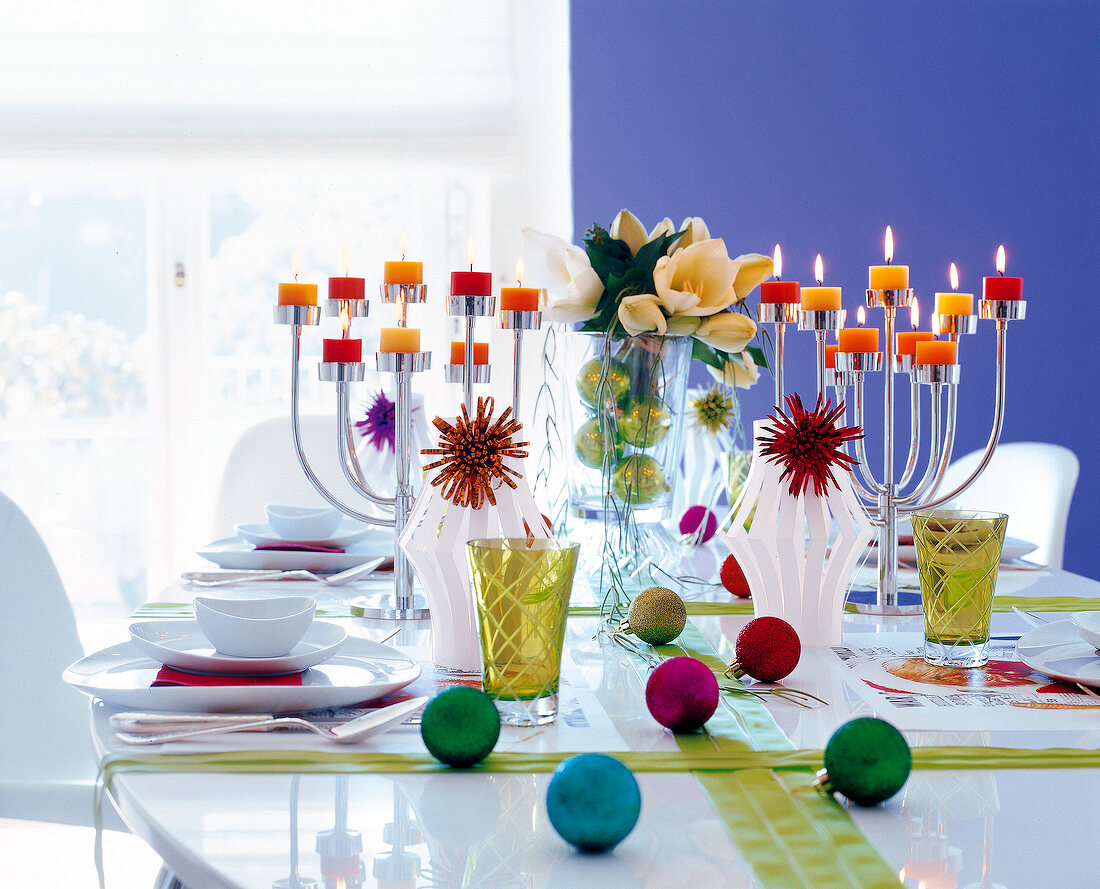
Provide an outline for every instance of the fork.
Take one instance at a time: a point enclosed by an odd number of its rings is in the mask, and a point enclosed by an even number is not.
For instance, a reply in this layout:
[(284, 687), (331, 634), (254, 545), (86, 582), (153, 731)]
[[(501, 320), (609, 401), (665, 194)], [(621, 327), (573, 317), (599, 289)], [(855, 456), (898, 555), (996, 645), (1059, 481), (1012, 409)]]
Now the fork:
[(1049, 623), (1049, 621), (1037, 615), (1012, 605), (1012, 610), (1026, 622), (1034, 627), (1038, 627)]
[[(379, 557), (335, 574), (326, 576), (318, 575), (308, 570), (300, 569), (254, 573), (238, 573), (231, 577), (226, 577), (200, 572), (188, 572), (181, 575), (182, 579), (194, 586), (215, 587), (234, 585), (247, 582), (267, 580), (310, 580), (330, 586), (340, 586), (373, 572), (385, 561), (385, 557)], [(213, 576), (216, 579), (207, 579)]]

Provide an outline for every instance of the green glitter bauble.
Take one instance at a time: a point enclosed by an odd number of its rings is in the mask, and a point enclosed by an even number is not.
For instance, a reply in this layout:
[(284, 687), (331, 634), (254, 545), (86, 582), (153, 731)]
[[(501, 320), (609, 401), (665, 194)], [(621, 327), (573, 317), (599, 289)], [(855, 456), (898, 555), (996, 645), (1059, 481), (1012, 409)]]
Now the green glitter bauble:
[(588, 360), (582, 367), (577, 377), (577, 389), (581, 399), (588, 407), (595, 408), (603, 404), (609, 397), (617, 403), (624, 397), (630, 386), (630, 373), (623, 363), (614, 359), (608, 360), (605, 377), (605, 362), (603, 356)]
[(426, 705), (421, 718), (421, 736), (430, 753), (440, 761), (450, 766), (463, 768), (475, 765), (483, 760), (493, 749), (500, 733), (500, 717), (493, 700), (481, 691), (467, 686), (457, 686), (439, 693)]
[(875, 805), (893, 796), (904, 784), (911, 770), (912, 760), (910, 749), (902, 734), (890, 723), (874, 718), (857, 718), (843, 725), (835, 731), (824, 750), (824, 762), (830, 789), (839, 792), (857, 804), (865, 806)]
[(575, 449), (578, 460), (587, 467), (602, 468), (606, 456), (613, 466), (625, 453), (625, 444), (617, 438), (611, 428), (601, 431), (599, 418), (593, 418), (583, 423), (575, 437)]
[(628, 491), (630, 496), (629, 502), (635, 505), (644, 505), (652, 502), (669, 489), (661, 467), (655, 459), (646, 455), (634, 454), (619, 461), (614, 470), (612, 478), (612, 490), (616, 497), (625, 502), (628, 498)]
[(668, 588), (656, 586), (645, 589), (635, 597), (631, 603), (625, 625), (621, 628), (636, 635), (641, 640), (652, 645), (661, 645), (669, 643), (679, 636), (686, 624), (687, 616), (686, 607), (680, 596)]
[(667, 434), (671, 425), (671, 414), (660, 398), (654, 397), (650, 399), (642, 399), (631, 401), (626, 407), (618, 423), (619, 433), (625, 442), (639, 448), (651, 447), (662, 441)]

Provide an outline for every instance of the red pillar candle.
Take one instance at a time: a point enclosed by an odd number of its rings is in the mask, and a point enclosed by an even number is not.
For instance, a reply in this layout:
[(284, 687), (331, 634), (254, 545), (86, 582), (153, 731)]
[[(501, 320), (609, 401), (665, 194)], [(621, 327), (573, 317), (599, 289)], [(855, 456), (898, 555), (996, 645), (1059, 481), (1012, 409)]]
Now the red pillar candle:
[[(450, 364), (455, 365), (465, 364), (465, 343), (461, 341), (453, 341), (451, 345), (450, 360)], [(474, 364), (479, 365), (488, 364), (488, 342), (474, 342)]]
[(983, 277), (983, 291), (982, 298), (988, 300), (1022, 300), (1022, 277), (1006, 277), (1004, 273), (1006, 264), (1004, 246), (1000, 245), (997, 255), (997, 265), (998, 277)]
[(781, 280), (782, 264), (782, 253), (779, 245), (777, 243), (773, 256), (773, 275), (776, 280), (763, 282), (760, 286), (760, 300), (762, 304), (798, 303), (800, 299), (800, 287), (799, 282)]
[(328, 282), (328, 299), (365, 299), (365, 279), (358, 277), (350, 277), (350, 251), (346, 245), (342, 250), (342, 264), (344, 277), (329, 277)]
[(492, 275), (488, 272), (475, 272), (473, 269), (475, 262), (474, 242), (472, 237), (468, 239), (467, 252), (467, 260), (470, 270), (452, 272), (450, 279), (450, 294), (456, 296), (490, 296), (492, 292)]
[(322, 361), (327, 362), (362, 362), (362, 340), (357, 338), (338, 338), (334, 339), (326, 338), (322, 340)]

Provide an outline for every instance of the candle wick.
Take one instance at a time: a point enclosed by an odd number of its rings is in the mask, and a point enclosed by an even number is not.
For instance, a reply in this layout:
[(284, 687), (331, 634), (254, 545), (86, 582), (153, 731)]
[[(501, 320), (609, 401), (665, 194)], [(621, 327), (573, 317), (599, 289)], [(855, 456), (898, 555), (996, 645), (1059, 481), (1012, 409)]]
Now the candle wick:
[(1005, 272), (1002, 270), (998, 270), (998, 274), (1002, 277), (1004, 277)]
[(469, 265), (469, 269), (472, 273), (474, 268), (472, 261)]

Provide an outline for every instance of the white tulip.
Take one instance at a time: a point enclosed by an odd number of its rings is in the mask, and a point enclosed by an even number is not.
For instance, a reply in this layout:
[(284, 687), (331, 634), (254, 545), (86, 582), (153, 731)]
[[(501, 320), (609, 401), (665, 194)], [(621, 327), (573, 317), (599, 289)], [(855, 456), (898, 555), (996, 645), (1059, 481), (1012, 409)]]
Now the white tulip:
[(656, 292), (667, 315), (685, 315), (708, 316), (728, 308), (736, 299), (734, 284), (739, 268), (738, 264), (729, 258), (724, 242), (720, 239), (710, 239), (693, 244), (668, 256), (658, 258), (653, 274)]
[(722, 312), (704, 318), (693, 336), (715, 349), (730, 353), (742, 352), (755, 335), (757, 328), (754, 320), (739, 312)]
[(527, 266), (529, 280), (546, 287), (549, 295), (544, 309), (548, 322), (570, 323), (584, 321), (595, 315), (599, 300), (604, 291), (604, 287), (584, 250), (552, 235), (525, 228), (523, 232), (525, 262)]
[(638, 294), (624, 297), (620, 302), (618, 308), (618, 318), (624, 329), (631, 336), (636, 336), (644, 333), (655, 332), (663, 336), (667, 331), (667, 321), (654, 294)]

